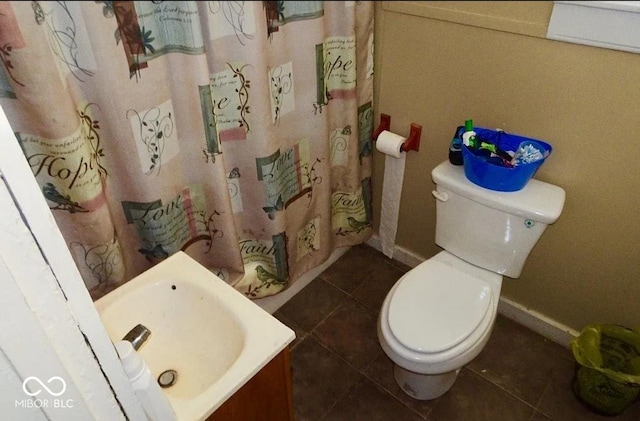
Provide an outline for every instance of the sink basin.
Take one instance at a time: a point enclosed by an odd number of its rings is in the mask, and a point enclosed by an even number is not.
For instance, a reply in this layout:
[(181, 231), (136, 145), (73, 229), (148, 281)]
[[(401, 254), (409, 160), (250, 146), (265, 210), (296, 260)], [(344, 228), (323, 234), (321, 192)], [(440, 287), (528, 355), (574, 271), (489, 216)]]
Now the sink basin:
[(180, 420), (204, 420), (295, 338), (294, 332), (183, 252), (178, 252), (95, 302), (96, 307), (112, 341), (120, 341), (137, 323), (146, 326), (152, 333), (138, 351), (149, 367), (155, 378), (167, 370), (176, 370), (177, 379), (172, 386), (163, 389)]

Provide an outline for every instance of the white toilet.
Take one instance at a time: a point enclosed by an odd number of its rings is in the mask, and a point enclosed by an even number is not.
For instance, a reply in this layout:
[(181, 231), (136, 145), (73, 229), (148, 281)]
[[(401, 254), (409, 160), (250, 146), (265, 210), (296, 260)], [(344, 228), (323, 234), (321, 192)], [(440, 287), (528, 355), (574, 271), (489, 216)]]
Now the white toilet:
[(492, 191), (473, 184), (465, 177), (463, 167), (452, 165), (446, 160), (431, 172), (438, 189), (432, 193), (437, 200), (436, 243), (445, 250), (406, 273), (390, 290), (383, 304), (378, 321), (378, 339), (384, 351), (394, 363), (394, 375), (400, 387), (413, 398), (424, 400), (435, 399), (448, 391), (454, 383), (460, 369), (479, 354), (488, 340), (496, 318), (503, 275), (517, 279), (530, 252), (548, 225), (556, 221), (564, 206), (565, 193), (562, 188), (533, 179), (522, 190), (514, 192)]

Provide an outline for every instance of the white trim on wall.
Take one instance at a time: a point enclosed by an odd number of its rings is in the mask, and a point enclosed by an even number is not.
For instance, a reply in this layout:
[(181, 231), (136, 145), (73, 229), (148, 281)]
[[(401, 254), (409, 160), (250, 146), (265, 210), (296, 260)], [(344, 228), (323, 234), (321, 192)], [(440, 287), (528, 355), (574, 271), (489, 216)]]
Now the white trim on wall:
[[(99, 373), (96, 362), (86, 346), (84, 338), (70, 314), (64, 296), (15, 204), (3, 178), (0, 178), (0, 232), (6, 241), (0, 241), (0, 308), (2, 312), (0, 319), (0, 348), (21, 383), (19, 388), (10, 392), (13, 399), (3, 402), (2, 415), (14, 414), (16, 419), (24, 419), (30, 401), (40, 401), (42, 413), (48, 420), (84, 420), (94, 418), (93, 414), (107, 414), (113, 419), (124, 419), (111, 393), (98, 382), (80, 380), (85, 376), (92, 377)], [(42, 391), (33, 399), (23, 388), (35, 394), (46, 386), (55, 392)], [(87, 394), (96, 394), (97, 402), (82, 398)], [(54, 399), (70, 404), (56, 406)]]
[[(571, 340), (578, 336), (578, 332), (538, 312), (505, 297), (501, 296), (498, 308), (498, 312), (509, 319), (513, 320), (548, 339), (565, 347), (568, 347)], [(394, 249), (394, 259), (412, 268), (428, 259), (421, 256), (405, 248), (396, 245)], [(365, 243), (378, 251), (382, 251), (380, 241), (377, 235), (374, 235)]]
[[(53, 277), (44, 261), (38, 259), (39, 251), (12, 200), (4, 179), (0, 177), (0, 231), (4, 238), (11, 238), (12, 242), (0, 241), (0, 306), (2, 313), (0, 320), (0, 353), (4, 359), (5, 372), (12, 375), (2, 377), (2, 394), (0, 410), (4, 419), (64, 419), (80, 421), (91, 417), (91, 413), (72, 379), (72, 375), (57, 354), (39, 320), (53, 308), (65, 305), (63, 297), (51, 284)], [(35, 400), (23, 390), (23, 385), (31, 392), (36, 392), (40, 386), (35, 379), (22, 383), (31, 376), (38, 378), (57, 393), (64, 388), (64, 392), (57, 399), (68, 403), (71, 408), (54, 408), (52, 396), (45, 392), (37, 396), (43, 404), (30, 407), (29, 402)], [(51, 315), (52, 328), (49, 333), (55, 329), (60, 340), (77, 345), (78, 340), (83, 341), (82, 337), (67, 329), (58, 320), (63, 313), (57, 312)], [(38, 303), (29, 302), (18, 286), (31, 283), (29, 275), (37, 281), (43, 294), (48, 298)], [(48, 379), (61, 378), (49, 384)], [(35, 303), (36, 309), (31, 310)]]
[(555, 40), (636, 53), (640, 53), (640, 1), (555, 1), (547, 32), (547, 38)]
[[(0, 207), (5, 217), (10, 217), (13, 208), (12, 225), (0, 226), (0, 257), (12, 275), (21, 300), (26, 303), (47, 340), (44, 345), (48, 351), (56, 355), (68, 375), (67, 379), (78, 392), (77, 399), (83, 402), (91, 416), (80, 412), (80, 418), (75, 418), (71, 408), (63, 416), (49, 416), (50, 420), (91, 419), (125, 419), (124, 412), (130, 421), (145, 420), (145, 416), (125, 373), (59, 229), (29, 167), (3, 111), (0, 106), (0, 170), (8, 188), (5, 195), (0, 201)], [(30, 367), (37, 360), (38, 350), (28, 346), (22, 347), (20, 352), (10, 352), (12, 339), (26, 342), (36, 339), (32, 330), (23, 330), (19, 337), (0, 336), (0, 347), (14, 367)], [(12, 317), (11, 310), (0, 305), (3, 320), (11, 320), (19, 331), (29, 320), (24, 317)], [(25, 368), (16, 371), (23, 381), (31, 375)]]

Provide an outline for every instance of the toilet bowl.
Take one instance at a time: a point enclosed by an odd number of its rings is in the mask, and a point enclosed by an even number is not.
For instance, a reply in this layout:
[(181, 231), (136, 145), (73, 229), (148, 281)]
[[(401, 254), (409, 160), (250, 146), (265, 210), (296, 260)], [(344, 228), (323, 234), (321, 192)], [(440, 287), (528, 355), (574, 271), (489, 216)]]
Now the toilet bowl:
[(412, 397), (423, 400), (434, 399), (446, 393), (453, 384), (460, 369), (479, 354), (488, 340), (496, 318), (502, 280), (502, 276), (470, 264), (444, 251), (407, 272), (398, 280), (386, 296), (378, 320), (378, 339), (384, 351), (395, 364), (394, 375), (399, 386)]

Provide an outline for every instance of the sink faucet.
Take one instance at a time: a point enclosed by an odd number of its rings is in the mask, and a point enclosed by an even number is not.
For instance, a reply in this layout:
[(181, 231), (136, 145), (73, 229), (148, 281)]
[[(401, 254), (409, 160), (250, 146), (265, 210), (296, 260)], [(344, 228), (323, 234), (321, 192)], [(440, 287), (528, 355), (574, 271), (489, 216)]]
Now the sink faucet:
[(138, 324), (125, 335), (123, 339), (130, 342), (135, 350), (138, 350), (140, 347), (147, 339), (150, 336), (151, 332), (148, 328), (141, 324)]

